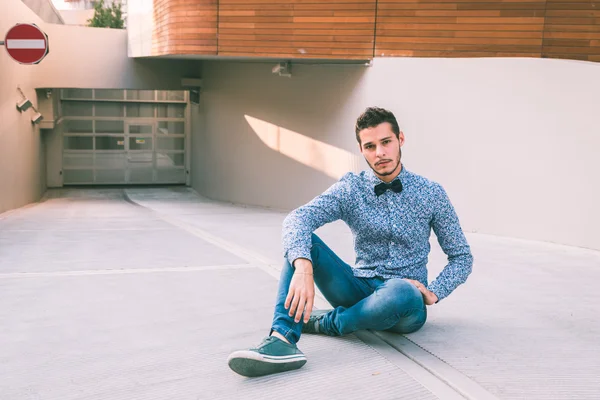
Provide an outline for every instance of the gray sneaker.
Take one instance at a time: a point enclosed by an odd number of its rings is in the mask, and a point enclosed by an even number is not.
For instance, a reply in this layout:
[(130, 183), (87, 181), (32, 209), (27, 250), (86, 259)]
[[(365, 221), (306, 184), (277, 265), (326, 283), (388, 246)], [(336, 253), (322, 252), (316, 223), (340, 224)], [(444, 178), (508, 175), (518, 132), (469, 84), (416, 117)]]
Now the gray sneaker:
[(320, 330), (320, 322), (322, 318), (332, 310), (331, 309), (327, 310), (313, 310), (309, 318), (308, 322), (304, 323), (302, 327), (302, 333), (308, 333), (317, 334), (322, 333)]
[(298, 349), (296, 345), (290, 344), (273, 336), (267, 337), (255, 348), (233, 352), (228, 359), (228, 366), (235, 372), (243, 376), (251, 377), (255, 377), (288, 371), (300, 368), (307, 362), (306, 356)]

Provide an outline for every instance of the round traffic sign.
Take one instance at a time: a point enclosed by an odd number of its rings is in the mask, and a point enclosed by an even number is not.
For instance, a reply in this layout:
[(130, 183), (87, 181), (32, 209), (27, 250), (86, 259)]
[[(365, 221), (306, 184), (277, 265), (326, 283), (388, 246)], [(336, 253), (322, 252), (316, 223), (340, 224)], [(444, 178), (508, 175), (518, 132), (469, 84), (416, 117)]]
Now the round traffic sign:
[(34, 24), (17, 24), (7, 32), (5, 40), (5, 46), (8, 53), (13, 59), (22, 64), (37, 64), (47, 55), (49, 50), (48, 43), (48, 37), (43, 31)]

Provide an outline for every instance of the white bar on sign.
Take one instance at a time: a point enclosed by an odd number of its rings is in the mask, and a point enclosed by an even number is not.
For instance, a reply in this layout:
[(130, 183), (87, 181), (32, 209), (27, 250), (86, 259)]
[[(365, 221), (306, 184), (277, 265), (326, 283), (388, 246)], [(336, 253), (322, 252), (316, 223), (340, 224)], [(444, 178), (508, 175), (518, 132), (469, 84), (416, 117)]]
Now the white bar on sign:
[(5, 42), (8, 49), (45, 49), (45, 41), (42, 39), (9, 39)]

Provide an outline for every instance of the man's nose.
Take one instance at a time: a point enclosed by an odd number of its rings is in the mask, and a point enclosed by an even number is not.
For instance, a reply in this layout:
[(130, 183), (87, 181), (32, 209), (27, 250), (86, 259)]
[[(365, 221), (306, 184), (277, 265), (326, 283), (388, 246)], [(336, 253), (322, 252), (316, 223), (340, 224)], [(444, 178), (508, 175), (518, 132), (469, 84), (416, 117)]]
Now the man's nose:
[(385, 157), (385, 148), (384, 150), (383, 146), (377, 146), (376, 151), (376, 155), (381, 158)]

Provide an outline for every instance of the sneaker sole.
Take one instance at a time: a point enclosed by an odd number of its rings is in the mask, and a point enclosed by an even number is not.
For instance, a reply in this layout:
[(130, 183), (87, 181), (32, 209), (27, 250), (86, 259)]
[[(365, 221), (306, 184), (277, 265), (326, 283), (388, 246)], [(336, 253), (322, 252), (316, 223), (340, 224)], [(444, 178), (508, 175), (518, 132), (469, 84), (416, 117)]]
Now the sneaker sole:
[(253, 351), (239, 351), (231, 354), (228, 359), (228, 364), (231, 369), (240, 375), (248, 377), (256, 377), (289, 371), (301, 368), (307, 361), (306, 357), (300, 354), (285, 356), (268, 356), (257, 353)]

